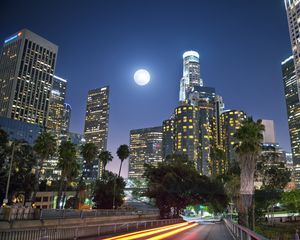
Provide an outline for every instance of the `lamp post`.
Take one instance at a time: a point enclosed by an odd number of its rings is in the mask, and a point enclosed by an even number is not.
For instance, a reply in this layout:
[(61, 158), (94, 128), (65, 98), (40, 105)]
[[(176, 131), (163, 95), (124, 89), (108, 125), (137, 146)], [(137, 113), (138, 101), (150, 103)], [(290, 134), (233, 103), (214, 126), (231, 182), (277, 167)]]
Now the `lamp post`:
[(6, 187), (5, 197), (3, 201), (3, 204), (7, 204), (8, 202), (8, 196), (10, 181), (12, 168), (14, 155), (15, 149), (15, 144), (13, 141), (12, 146), (12, 151), (11, 156), (9, 169), (7, 182)]

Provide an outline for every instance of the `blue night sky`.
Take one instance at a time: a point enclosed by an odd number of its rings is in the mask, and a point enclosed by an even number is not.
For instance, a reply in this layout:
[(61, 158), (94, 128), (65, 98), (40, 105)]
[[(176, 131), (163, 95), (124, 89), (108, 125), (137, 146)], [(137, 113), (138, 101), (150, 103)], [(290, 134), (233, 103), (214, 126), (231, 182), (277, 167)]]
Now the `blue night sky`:
[[(277, 140), (284, 149), (290, 151), (286, 112), (280, 62), (291, 54), (284, 0), (216, 0), (212, 1), (202, 0), (157, 0), (81, 1), (70, 0), (56, 1), (7, 1), (0, 2), (0, 37), (1, 41), (22, 28), (27, 28), (51, 41), (59, 46), (59, 50), (56, 74), (68, 80), (67, 101), (72, 107), (71, 131), (83, 133), (86, 98), (88, 90), (106, 85), (111, 86), (110, 101), (111, 106), (109, 128), (108, 149), (114, 153), (120, 144), (129, 144), (129, 130), (160, 125), (164, 119), (169, 118), (177, 104), (179, 92), (179, 81), (182, 75), (182, 53), (187, 50), (197, 50), (200, 54), (201, 74), (205, 86), (213, 86), (223, 98), (227, 109), (242, 109), (255, 118), (273, 119), (275, 123)], [(138, 68), (145, 68), (151, 73), (151, 83), (142, 87), (134, 84), (133, 75)], [(119, 161), (116, 156), (109, 168), (116, 170)], [(123, 169), (123, 175), (127, 176), (127, 161)]]

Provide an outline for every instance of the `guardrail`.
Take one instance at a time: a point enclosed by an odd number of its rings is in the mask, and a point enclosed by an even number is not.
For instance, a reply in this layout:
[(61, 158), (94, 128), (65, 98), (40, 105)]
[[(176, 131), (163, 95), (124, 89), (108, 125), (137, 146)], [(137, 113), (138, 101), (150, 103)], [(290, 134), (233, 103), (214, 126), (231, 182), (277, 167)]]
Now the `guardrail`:
[(167, 219), (165, 220), (161, 220), (143, 221), (122, 223), (108, 224), (94, 225), (80, 226), (74, 227), (52, 228), (42, 228), (18, 230), (4, 230), (0, 229), (0, 240), (7, 240), (9, 239), (14, 240), (18, 239), (27, 240), (74, 240), (81, 238), (88, 237), (97, 237), (110, 234), (117, 233), (126, 232), (143, 229), (151, 228), (171, 224), (182, 222), (182, 219)]
[(99, 217), (112, 216), (119, 216), (142, 215), (158, 215), (159, 211), (155, 209), (152, 210), (148, 209), (141, 211), (116, 210), (97, 209), (89, 210), (62, 209), (45, 209), (23, 208), (0, 208), (0, 220), (4, 221), (21, 220), (37, 220), (56, 219), (79, 218)]
[(228, 219), (224, 219), (225, 224), (234, 236), (236, 239), (243, 240), (268, 240), (268, 239), (254, 232), (247, 228), (235, 223)]

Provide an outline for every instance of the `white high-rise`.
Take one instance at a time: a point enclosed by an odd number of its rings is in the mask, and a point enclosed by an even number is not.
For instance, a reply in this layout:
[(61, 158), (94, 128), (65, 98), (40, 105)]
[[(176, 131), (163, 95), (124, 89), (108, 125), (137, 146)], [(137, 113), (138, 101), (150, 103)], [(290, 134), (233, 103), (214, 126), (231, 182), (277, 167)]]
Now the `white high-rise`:
[(188, 98), (188, 92), (192, 90), (194, 86), (203, 86), (203, 82), (201, 78), (200, 77), (200, 68), (199, 57), (199, 53), (195, 51), (186, 51), (183, 55), (183, 76), (180, 82), (180, 91), (179, 98), (180, 102), (185, 102)]

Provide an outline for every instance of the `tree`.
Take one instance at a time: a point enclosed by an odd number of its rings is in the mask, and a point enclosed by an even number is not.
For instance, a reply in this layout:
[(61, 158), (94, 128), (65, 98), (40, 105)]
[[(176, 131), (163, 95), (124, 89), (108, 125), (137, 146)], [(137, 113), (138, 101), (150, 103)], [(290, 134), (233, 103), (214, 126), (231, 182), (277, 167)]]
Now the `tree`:
[[(93, 193), (93, 201), (96, 209), (112, 209), (113, 207), (113, 199), (115, 196), (115, 206), (117, 207), (122, 205), (123, 204), (123, 200), (125, 196), (124, 191), (126, 184), (123, 178), (118, 176), (110, 171), (106, 171), (106, 175), (105, 173), (102, 178), (96, 181)], [(114, 185), (115, 187), (115, 195), (114, 192)]]
[(36, 157), (35, 157), (33, 148), (25, 142), (21, 141), (22, 142), (16, 142), (14, 143), (16, 146), (14, 155), (10, 187), (12, 195), (16, 195), (21, 192), (25, 198), (24, 200), (27, 201), (30, 199), (31, 194), (34, 189), (35, 177), (32, 170), (33, 170), (36, 162)]
[(262, 181), (262, 188), (267, 188), (274, 189), (283, 190), (290, 180), (291, 175), (290, 171), (286, 168), (284, 163), (280, 158), (280, 153), (276, 151), (276, 148), (272, 146), (267, 146), (269, 147), (263, 147), (263, 150), (260, 156), (259, 161), (257, 165), (256, 177)]
[(39, 181), (41, 170), (43, 167), (45, 160), (46, 160), (55, 153), (57, 149), (57, 145), (56, 140), (52, 134), (47, 132), (42, 132), (39, 136), (36, 141), (34, 147), (34, 149), (37, 154), (39, 158), (39, 160), (36, 164), (35, 177), (34, 191), (32, 200), (35, 201), (36, 192), (39, 190)]
[(7, 172), (8, 172), (7, 168), (8, 164), (7, 163), (9, 151), (8, 140), (8, 135), (5, 131), (0, 128), (0, 200), (2, 204), (3, 199), (4, 199), (6, 183), (7, 181)]
[(93, 143), (87, 143), (81, 146), (81, 154), (83, 158), (85, 161), (86, 168), (88, 168), (91, 172), (92, 168), (92, 164), (95, 159), (96, 159), (98, 152), (97, 146)]
[(248, 209), (252, 206), (252, 202), (254, 191), (254, 175), (256, 167), (257, 162), (261, 151), (261, 143), (263, 139), (262, 131), (264, 130), (264, 127), (259, 119), (256, 123), (250, 116), (236, 132), (235, 137), (238, 142), (235, 147), (241, 172), (240, 177), (240, 193), (239, 216), (239, 223), (247, 227), (249, 226)]
[(104, 173), (106, 168), (106, 165), (113, 160), (113, 157), (109, 151), (102, 151), (99, 155), (99, 159), (103, 166), (103, 168), (102, 172)]
[(281, 196), (281, 203), (287, 208), (289, 212), (294, 213), (299, 213), (300, 211), (300, 189), (295, 189), (287, 192), (283, 192)]
[[(11, 200), (13, 196), (17, 195), (21, 192), (24, 197), (24, 201), (29, 200), (30, 195), (33, 189), (34, 183), (34, 176), (32, 172), (36, 161), (34, 155), (33, 148), (24, 141), (17, 141), (13, 142), (9, 147), (8, 145), (8, 141), (6, 141), (6, 144), (1, 143), (0, 148), (1, 154), (4, 159), (1, 159), (0, 180), (0, 188), (1, 202), (4, 199), (6, 186), (8, 182), (9, 170), (9, 166), (12, 160), (11, 174), (9, 186), (8, 199)], [(14, 147), (14, 153), (13, 159), (10, 158)], [(0, 133), (1, 136), (1, 130)]]
[(74, 144), (69, 141), (66, 141), (62, 142), (59, 148), (59, 156), (58, 167), (61, 171), (60, 183), (59, 188), (57, 202), (57, 208), (61, 207), (62, 196), (62, 192), (64, 188), (66, 183), (69, 181), (69, 182), (73, 180), (78, 176), (79, 166), (76, 159), (76, 149)]
[(156, 206), (159, 208), (161, 217), (167, 217), (178, 216), (185, 207), (191, 204), (210, 204), (215, 211), (226, 206), (227, 201), (223, 186), (219, 182), (210, 180), (208, 177), (199, 175), (192, 162), (177, 158), (177, 160), (161, 163), (156, 167), (150, 165), (146, 165), (145, 173), (144, 176), (148, 184), (148, 188), (146, 191), (145, 195), (150, 198), (155, 199)]
[[(91, 164), (96, 157), (98, 152), (97, 146), (93, 143), (87, 143), (81, 146), (81, 150), (80, 152), (85, 162), (86, 168), (90, 169), (90, 172), (92, 169)], [(81, 174), (81, 176), (76, 188), (76, 193), (74, 199), (72, 200), (73, 206), (73, 208), (78, 208), (79, 206), (79, 193), (81, 189), (84, 189), (85, 185), (84, 186), (83, 181), (84, 173), (82, 169)]]
[(120, 165), (118, 177), (119, 175), (120, 177), (122, 165), (124, 160), (128, 158), (129, 156), (129, 149), (128, 145), (127, 145), (123, 144), (125, 145), (120, 145), (120, 146), (117, 151), (117, 154), (121, 162)]

